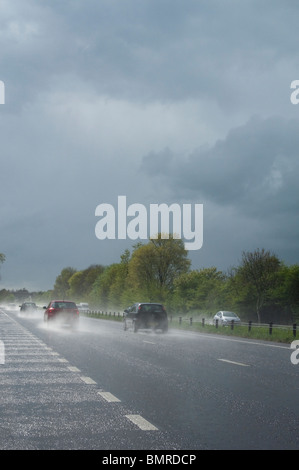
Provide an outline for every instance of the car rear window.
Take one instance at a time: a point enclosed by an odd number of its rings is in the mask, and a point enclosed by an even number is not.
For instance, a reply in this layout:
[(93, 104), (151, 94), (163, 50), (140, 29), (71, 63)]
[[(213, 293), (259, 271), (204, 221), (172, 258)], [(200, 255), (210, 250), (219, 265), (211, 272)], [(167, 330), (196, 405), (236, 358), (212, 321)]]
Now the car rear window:
[(161, 305), (146, 305), (146, 304), (141, 306), (141, 311), (143, 312), (147, 312), (160, 313), (164, 312), (163, 306)]
[(53, 304), (53, 308), (74, 309), (76, 309), (77, 308), (75, 303), (73, 302), (54, 302)]

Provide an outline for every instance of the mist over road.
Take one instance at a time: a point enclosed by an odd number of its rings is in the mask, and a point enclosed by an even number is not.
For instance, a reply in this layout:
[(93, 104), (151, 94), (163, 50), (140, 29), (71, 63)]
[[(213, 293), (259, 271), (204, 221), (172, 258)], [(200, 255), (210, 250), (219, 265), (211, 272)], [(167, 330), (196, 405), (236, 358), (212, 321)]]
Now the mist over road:
[(136, 334), (130, 331), (123, 331), (121, 323), (82, 317), (77, 332), (65, 327), (50, 327), (43, 322), (43, 311), (31, 315), (0, 310), (0, 340), (4, 346), (5, 360), (0, 366), (0, 449), (139, 449), (152, 450), (251, 449), (299, 449), (298, 421), (299, 415), (298, 391), (299, 365), (292, 364), (290, 359), (291, 351), (288, 345), (277, 344), (172, 330), (165, 334), (141, 331)]

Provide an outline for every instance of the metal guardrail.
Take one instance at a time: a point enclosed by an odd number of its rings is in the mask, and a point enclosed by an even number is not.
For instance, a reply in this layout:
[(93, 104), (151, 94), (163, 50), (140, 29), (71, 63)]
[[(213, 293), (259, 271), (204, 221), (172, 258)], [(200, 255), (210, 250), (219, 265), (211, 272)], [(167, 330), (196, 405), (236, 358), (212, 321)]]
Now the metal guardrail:
[[(255, 323), (250, 320), (247, 322), (242, 322), (237, 324), (232, 320), (225, 325), (228, 326), (233, 330), (235, 326), (247, 326), (249, 331), (251, 331), (252, 327), (258, 327), (256, 328), (263, 327), (269, 329), (269, 334), (271, 335), (273, 331), (273, 328), (288, 330), (292, 328), (293, 336), (296, 337), (297, 329), (297, 324), (295, 323), (291, 325), (277, 325), (272, 322), (266, 323)], [(179, 317), (179, 323), (181, 324), (183, 320), (188, 321), (191, 326), (194, 322), (201, 323), (204, 328), (205, 324), (205, 318), (197, 319), (193, 319), (192, 317), (188, 318)], [(219, 324), (218, 318), (215, 322), (215, 328), (218, 328)], [(207, 323), (210, 325), (212, 323)]]
[[(279, 325), (272, 322), (266, 323), (259, 323), (253, 322), (250, 320), (247, 322), (242, 322), (237, 325), (243, 326), (247, 326), (249, 332), (253, 327), (257, 328), (261, 327), (268, 328), (270, 336), (272, 334), (273, 328), (290, 330), (291, 329), (294, 337), (296, 337), (297, 331), (297, 324), (295, 323), (291, 325)], [(88, 316), (95, 315), (111, 317), (123, 318), (124, 313), (118, 312), (112, 312), (97, 310), (91, 310), (87, 313), (84, 314)], [(204, 328), (205, 324), (211, 325), (211, 323), (206, 323), (205, 318), (198, 319), (198, 318), (177, 316), (174, 318), (178, 319), (179, 324), (182, 324), (182, 322), (188, 322), (191, 327), (195, 323), (200, 323)], [(233, 320), (227, 324), (233, 331), (236, 324)], [(220, 326), (217, 319), (214, 326), (217, 328)], [(168, 319), (172, 322), (174, 317), (171, 314)]]

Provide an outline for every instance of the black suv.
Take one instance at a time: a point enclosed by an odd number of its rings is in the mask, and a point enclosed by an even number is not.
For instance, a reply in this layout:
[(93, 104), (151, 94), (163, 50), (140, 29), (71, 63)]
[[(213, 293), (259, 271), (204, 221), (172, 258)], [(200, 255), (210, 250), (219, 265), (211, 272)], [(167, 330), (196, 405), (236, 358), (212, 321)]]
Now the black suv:
[(140, 329), (153, 329), (154, 331), (161, 330), (164, 332), (168, 332), (168, 320), (167, 313), (163, 305), (158, 303), (135, 303), (130, 307), (124, 310), (124, 331), (131, 327), (135, 333)]

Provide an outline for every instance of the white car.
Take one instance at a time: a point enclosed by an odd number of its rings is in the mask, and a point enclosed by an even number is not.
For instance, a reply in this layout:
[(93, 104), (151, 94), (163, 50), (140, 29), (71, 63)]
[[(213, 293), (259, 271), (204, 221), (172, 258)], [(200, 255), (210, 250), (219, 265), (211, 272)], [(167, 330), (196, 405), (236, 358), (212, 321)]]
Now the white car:
[(234, 312), (228, 311), (218, 311), (215, 315), (213, 319), (213, 324), (215, 325), (217, 319), (219, 325), (230, 325), (232, 324), (232, 320), (234, 321), (234, 325), (237, 324), (241, 324), (241, 320), (240, 319)]
[(80, 312), (85, 313), (90, 313), (91, 311), (89, 307), (89, 304), (87, 303), (80, 302), (82, 303), (77, 304), (77, 307)]

